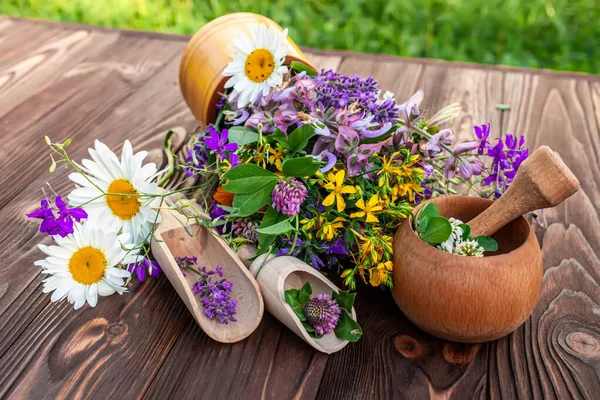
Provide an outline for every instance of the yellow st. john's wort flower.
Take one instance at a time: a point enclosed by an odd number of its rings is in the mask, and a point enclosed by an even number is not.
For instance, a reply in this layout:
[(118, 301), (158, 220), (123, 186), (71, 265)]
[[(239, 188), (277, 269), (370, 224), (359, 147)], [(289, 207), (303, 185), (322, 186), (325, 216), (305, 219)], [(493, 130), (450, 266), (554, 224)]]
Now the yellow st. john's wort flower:
[(389, 276), (393, 269), (393, 261), (380, 262), (375, 268), (369, 269), (369, 281), (371, 285), (376, 287), (382, 284), (387, 284)]
[(344, 227), (343, 222), (345, 222), (345, 219), (341, 217), (337, 217), (333, 220), (329, 221), (324, 221), (320, 228), (317, 232), (316, 236), (321, 240), (325, 240), (330, 241), (337, 235), (339, 229)]
[(356, 193), (355, 187), (351, 185), (344, 186), (345, 172), (344, 170), (340, 170), (335, 174), (331, 171), (327, 176), (327, 183), (323, 187), (331, 192), (323, 201), (323, 206), (329, 206), (336, 203), (338, 213), (339, 212), (344, 212), (346, 205), (344, 198), (343, 200), (342, 194), (351, 194)]
[(408, 196), (409, 201), (412, 202), (414, 201), (414, 194), (422, 192), (423, 188), (417, 183), (413, 181), (408, 181), (394, 187), (393, 190), (393, 195), (396, 196), (404, 197)]
[(287, 150), (281, 146), (282, 145), (278, 143), (277, 145), (273, 147), (273, 146), (269, 148), (269, 154), (270, 152), (269, 161), (270, 163), (276, 165), (276, 167), (280, 172), (281, 170), (281, 164), (287, 152)]
[(398, 167), (398, 171), (397, 173), (399, 177), (416, 179), (418, 177), (422, 177), (424, 174), (424, 170), (418, 167), (414, 167), (419, 160), (419, 155), (415, 154), (405, 159), (403, 164)]
[(256, 151), (255, 155), (254, 155), (245, 161), (245, 163), (252, 163), (262, 167), (266, 169), (266, 160), (267, 162), (266, 149), (264, 144), (260, 145)]
[(396, 162), (395, 158), (401, 153), (398, 151), (389, 156), (385, 155), (381, 157), (382, 163), (381, 171), (380, 169), (376, 174), (381, 177), (378, 182), (378, 186), (388, 185), (394, 174), (399, 176), (400, 172), (398, 168), (395, 164)]
[(368, 223), (379, 222), (378, 218), (374, 214), (374, 213), (382, 210), (382, 208), (379, 204), (380, 200), (378, 195), (374, 194), (366, 204), (363, 199), (359, 199), (356, 203), (357, 208), (362, 210), (351, 214), (351, 218), (361, 218), (366, 216), (366, 222)]

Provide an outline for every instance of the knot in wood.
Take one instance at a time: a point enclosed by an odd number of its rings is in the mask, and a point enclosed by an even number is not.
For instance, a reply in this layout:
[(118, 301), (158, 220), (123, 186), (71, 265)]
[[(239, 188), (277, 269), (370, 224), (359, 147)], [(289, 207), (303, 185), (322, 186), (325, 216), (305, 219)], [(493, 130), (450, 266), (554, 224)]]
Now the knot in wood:
[(423, 354), (423, 346), (415, 339), (407, 335), (402, 335), (394, 338), (393, 341), (394, 345), (400, 354), (409, 360), (412, 361), (419, 359)]
[(588, 333), (582, 332), (572, 332), (567, 335), (566, 340), (567, 345), (575, 352), (588, 358), (600, 358), (600, 342), (597, 338), (593, 336)]
[(123, 324), (119, 323), (112, 323), (107, 326), (106, 330), (107, 334), (114, 337), (119, 336), (125, 332), (125, 327)]
[(443, 349), (443, 356), (446, 361), (452, 364), (456, 364), (463, 365), (470, 363), (474, 359), (477, 354), (479, 350), (480, 346), (479, 344), (471, 345), (473, 344), (446, 343)]

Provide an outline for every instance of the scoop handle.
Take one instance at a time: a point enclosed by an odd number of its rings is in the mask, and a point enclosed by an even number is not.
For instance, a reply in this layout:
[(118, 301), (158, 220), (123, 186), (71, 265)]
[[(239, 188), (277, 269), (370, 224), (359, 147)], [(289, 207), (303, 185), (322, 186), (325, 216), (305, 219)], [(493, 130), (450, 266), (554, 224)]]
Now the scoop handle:
[(473, 237), (482, 236), (490, 236), (507, 224), (518, 217), (534, 210), (556, 206), (579, 190), (580, 184), (575, 176), (558, 155), (547, 146), (541, 146), (522, 163), (513, 182), (504, 194), (486, 210), (468, 223)]

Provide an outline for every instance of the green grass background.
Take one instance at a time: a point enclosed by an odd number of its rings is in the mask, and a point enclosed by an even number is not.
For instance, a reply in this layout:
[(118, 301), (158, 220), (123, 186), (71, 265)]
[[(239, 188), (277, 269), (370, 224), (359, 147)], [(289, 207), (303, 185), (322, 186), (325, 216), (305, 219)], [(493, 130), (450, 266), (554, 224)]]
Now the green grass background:
[(112, 27), (173, 33), (192, 34), (208, 21), (223, 14), (239, 11), (248, 11), (266, 15), (290, 30), (290, 34), (299, 45), (323, 49), (346, 49), (362, 52), (496, 64), (598, 73), (600, 66), (600, 0), (385, 0), (278, 0), (81, 0), (0, 0), (0, 14), (75, 22)]

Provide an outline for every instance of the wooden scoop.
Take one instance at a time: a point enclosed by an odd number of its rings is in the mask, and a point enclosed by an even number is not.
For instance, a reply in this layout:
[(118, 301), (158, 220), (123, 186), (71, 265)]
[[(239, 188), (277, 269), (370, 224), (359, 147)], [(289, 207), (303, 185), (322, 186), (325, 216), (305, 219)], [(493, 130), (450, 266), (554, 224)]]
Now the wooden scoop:
[[(178, 218), (183, 219), (177, 212), (170, 210), (161, 210), (161, 222), (155, 233), (152, 243), (152, 251), (165, 274), (204, 332), (214, 340), (224, 343), (231, 343), (239, 341), (250, 335), (258, 326), (262, 318), (264, 309), (263, 300), (257, 282), (235, 254), (223, 240), (217, 237), (206, 228), (194, 224), (190, 226), (193, 236), (188, 233)], [(192, 287), (198, 280), (198, 275), (190, 271), (183, 272), (176, 263), (175, 257), (198, 257), (198, 267), (206, 266), (210, 271), (218, 265), (222, 267), (225, 278), (233, 282), (232, 292), (232, 298), (237, 300), (237, 322), (231, 322), (223, 324), (204, 315), (200, 297), (192, 292)]]
[(513, 182), (500, 199), (495, 202), (488, 208), (468, 223), (473, 237), (482, 236), (490, 236), (507, 224), (522, 215), (535, 210), (556, 206), (579, 190), (580, 185), (576, 177), (564, 163), (558, 154), (553, 151), (547, 146), (541, 146), (523, 162)]
[[(329, 354), (339, 351), (350, 342), (338, 338), (332, 333), (326, 334), (320, 339), (315, 339), (309, 336), (302, 324), (292, 309), (285, 301), (284, 292), (292, 288), (299, 289), (307, 282), (311, 284), (313, 295), (324, 294), (331, 295), (334, 291), (339, 292), (339, 288), (323, 275), (307, 264), (297, 258), (288, 256), (270, 256), (262, 255), (253, 260), (249, 270), (259, 283), (264, 298), (266, 309), (281, 322), (307, 343), (317, 350)], [(243, 253), (237, 252), (240, 256), (244, 257), (253, 253), (252, 248), (248, 246)], [(356, 313), (353, 306), (352, 317), (356, 321)]]

